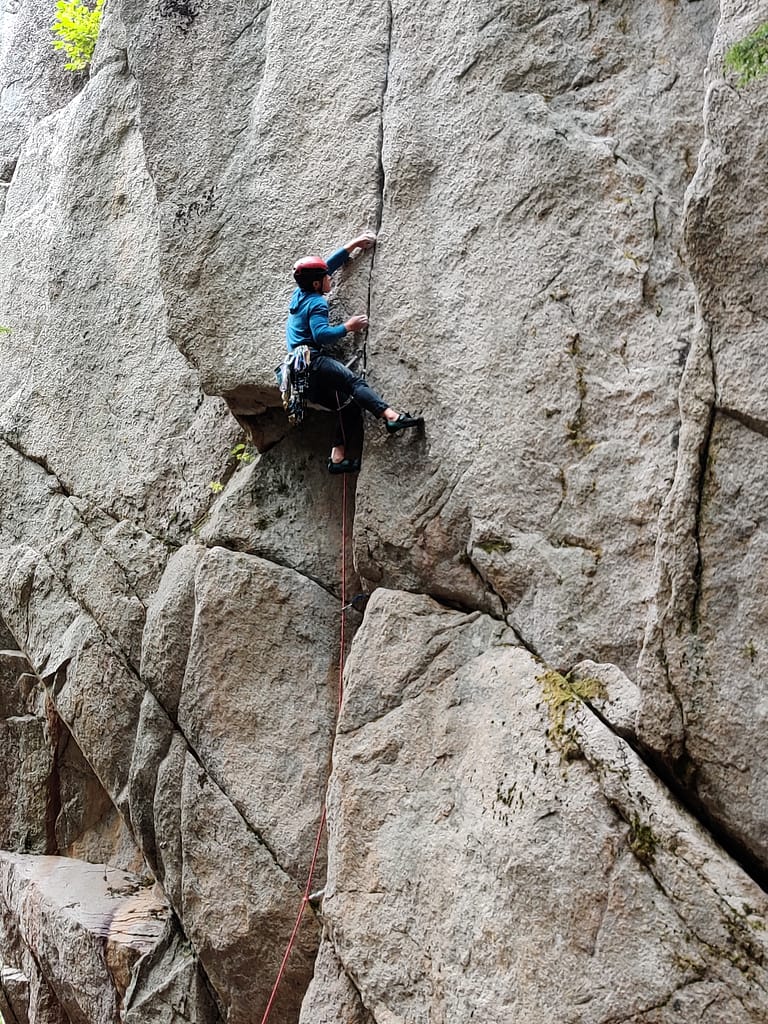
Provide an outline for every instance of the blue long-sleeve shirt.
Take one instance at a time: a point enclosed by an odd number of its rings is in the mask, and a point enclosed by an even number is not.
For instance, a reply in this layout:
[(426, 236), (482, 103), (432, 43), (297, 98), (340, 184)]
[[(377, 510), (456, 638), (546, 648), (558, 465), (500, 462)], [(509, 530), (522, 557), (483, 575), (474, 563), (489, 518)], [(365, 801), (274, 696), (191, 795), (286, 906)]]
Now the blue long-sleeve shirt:
[[(329, 310), (327, 300), (323, 295), (297, 287), (292, 294), (286, 326), (286, 343), (288, 351), (292, 351), (299, 346), (307, 345), (315, 349), (320, 349), (341, 339), (347, 333), (343, 325), (331, 326), (329, 322)], [(345, 248), (339, 248), (327, 258), (328, 272), (332, 274), (349, 260), (349, 254)]]

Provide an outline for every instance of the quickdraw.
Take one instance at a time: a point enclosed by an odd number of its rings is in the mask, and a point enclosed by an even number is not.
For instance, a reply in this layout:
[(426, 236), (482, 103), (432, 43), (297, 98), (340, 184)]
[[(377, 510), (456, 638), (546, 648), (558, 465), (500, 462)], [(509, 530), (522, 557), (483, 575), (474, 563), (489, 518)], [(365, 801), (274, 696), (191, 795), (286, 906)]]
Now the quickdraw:
[(284, 361), (275, 371), (282, 398), (282, 403), (288, 415), (289, 422), (293, 425), (299, 425), (303, 422), (307, 401), (307, 394), (309, 389), (310, 373), (311, 351), (308, 346), (299, 346), (287, 355)]

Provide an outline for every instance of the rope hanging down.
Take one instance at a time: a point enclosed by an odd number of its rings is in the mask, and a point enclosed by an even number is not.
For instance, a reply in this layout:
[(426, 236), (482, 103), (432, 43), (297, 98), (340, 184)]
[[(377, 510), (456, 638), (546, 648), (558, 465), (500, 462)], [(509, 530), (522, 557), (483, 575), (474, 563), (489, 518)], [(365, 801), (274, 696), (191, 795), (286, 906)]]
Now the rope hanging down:
[[(302, 919), (309, 902), (322, 838), (326, 823), (326, 809), (324, 803), (304, 891), (298, 913), (267, 1004), (260, 1024), (267, 1024), (291, 955), (297, 939)], [(347, 520), (347, 477), (344, 473), (342, 492), (342, 543), (341, 566), (341, 603), (337, 716), (341, 709), (343, 697), (343, 678), (346, 640), (345, 625), (347, 602), (346, 594)]]

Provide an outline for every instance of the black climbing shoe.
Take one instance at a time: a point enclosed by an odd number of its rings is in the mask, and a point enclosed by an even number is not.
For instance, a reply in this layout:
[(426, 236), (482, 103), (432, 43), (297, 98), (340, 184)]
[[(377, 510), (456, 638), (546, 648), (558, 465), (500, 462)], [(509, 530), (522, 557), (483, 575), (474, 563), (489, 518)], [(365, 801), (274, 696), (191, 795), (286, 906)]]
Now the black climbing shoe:
[(386, 421), (385, 425), (388, 433), (394, 433), (401, 430), (420, 426), (424, 422), (423, 417), (414, 417), (402, 412), (397, 419), (393, 421)]
[(329, 457), (328, 464), (328, 469), (329, 473), (333, 474), (356, 473), (360, 471), (361, 463), (359, 459), (354, 459), (346, 458), (338, 462), (333, 462)]

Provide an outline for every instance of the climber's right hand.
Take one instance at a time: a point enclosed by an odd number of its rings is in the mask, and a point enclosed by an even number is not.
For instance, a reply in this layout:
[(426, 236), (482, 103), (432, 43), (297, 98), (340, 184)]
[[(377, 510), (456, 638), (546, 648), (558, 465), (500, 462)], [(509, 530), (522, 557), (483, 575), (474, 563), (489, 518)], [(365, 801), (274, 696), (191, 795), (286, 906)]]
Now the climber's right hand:
[(350, 318), (344, 324), (345, 329), (349, 332), (354, 333), (363, 330), (368, 327), (369, 321), (367, 315), (358, 315)]

